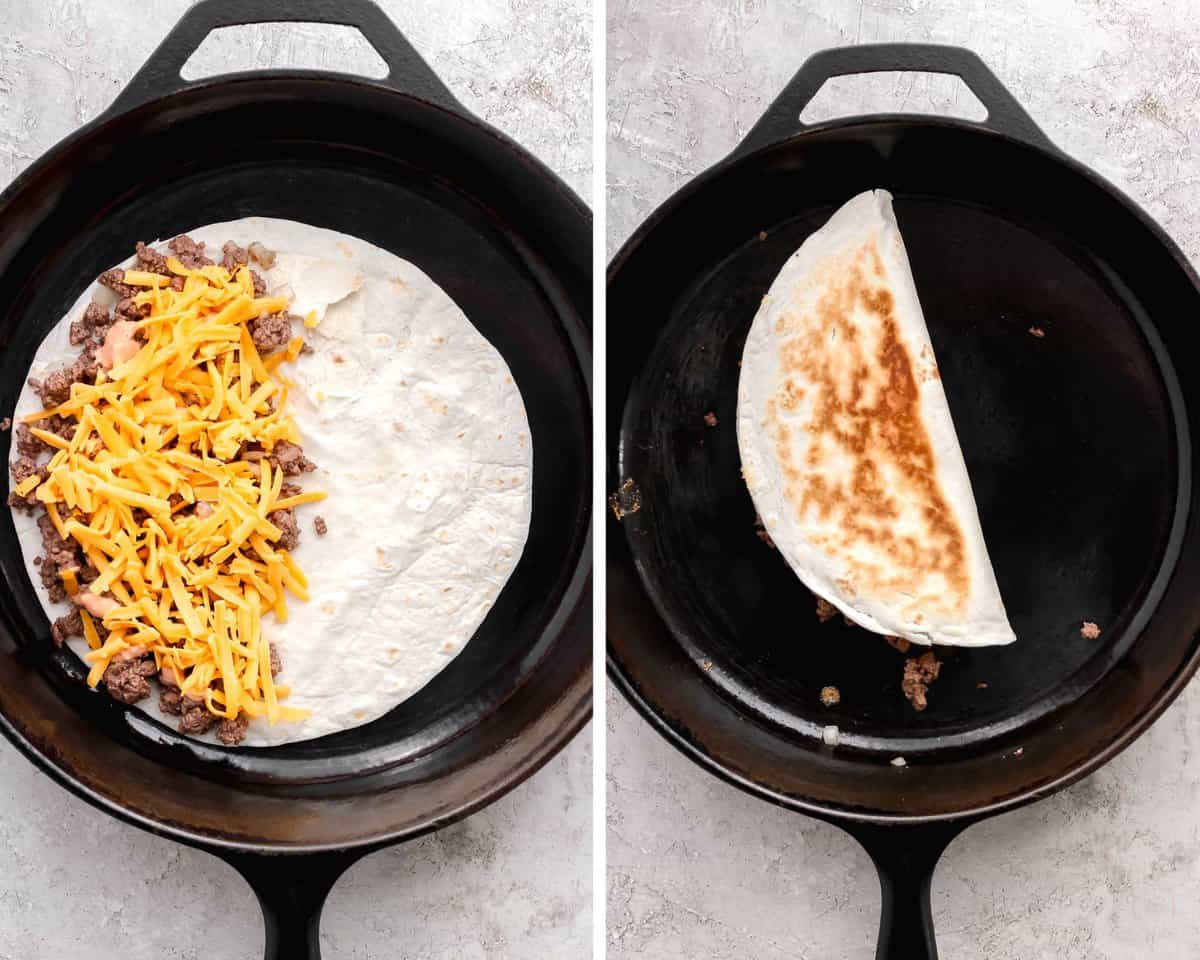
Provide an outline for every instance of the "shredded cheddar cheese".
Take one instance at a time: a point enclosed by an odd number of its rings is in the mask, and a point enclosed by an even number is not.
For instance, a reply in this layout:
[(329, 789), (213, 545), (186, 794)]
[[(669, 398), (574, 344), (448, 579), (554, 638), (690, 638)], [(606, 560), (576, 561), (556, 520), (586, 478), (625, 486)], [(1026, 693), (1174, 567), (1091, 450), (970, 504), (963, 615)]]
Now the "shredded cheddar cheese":
[[(98, 375), (96, 385), (75, 383), (66, 402), (24, 418), (31, 424), (57, 414), (78, 423), (70, 441), (35, 427), (30, 432), (55, 448), (44, 480), (32, 476), (14, 488), (21, 496), (34, 492), (60, 536), (75, 540), (100, 576), (85, 588), (93, 594), (111, 594), (115, 604), (103, 615), (104, 640), (87, 610), (81, 610), (91, 685), (97, 685), (115, 656), (153, 654), (158, 669), (167, 668), (181, 690), (221, 718), (266, 717), (270, 723), (303, 718), (308, 713), (282, 705), (288, 688), (274, 684), (261, 617), (270, 612), (279, 623), (287, 620), (286, 593), (307, 601), (307, 579), (287, 551), (276, 545), (283, 532), (268, 519), (270, 512), (324, 499), (319, 490), (282, 498), (283, 472), (264, 457), (256, 462), (234, 459), (245, 442), (259, 443), (269, 453), (279, 441), (299, 442), (296, 424), (285, 413), (287, 382), (275, 372), (280, 363), (294, 360), (303, 344), (300, 337), (265, 359), (257, 351), (246, 323), (258, 316), (286, 310), (287, 299), (256, 296), (248, 268), (231, 273), (217, 265), (191, 269), (168, 257), (168, 269), (184, 279), (183, 290), (172, 290), (169, 278), (141, 271), (125, 270), (124, 283), (145, 288), (133, 300), (150, 306), (150, 314), (136, 324), (142, 338), (135, 353)], [(75, 570), (62, 573), (65, 590), (74, 597), (82, 590)]]

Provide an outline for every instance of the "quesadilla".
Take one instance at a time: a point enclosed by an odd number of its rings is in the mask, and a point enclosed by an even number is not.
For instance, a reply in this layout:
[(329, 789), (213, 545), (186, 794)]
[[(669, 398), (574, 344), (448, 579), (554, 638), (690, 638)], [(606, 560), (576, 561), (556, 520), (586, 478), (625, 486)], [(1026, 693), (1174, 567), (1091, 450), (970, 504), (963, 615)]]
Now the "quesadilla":
[(871, 631), (924, 644), (975, 646), (1010, 643), (1014, 640), (985, 543), (972, 490), (889, 193), (875, 189), (848, 201), (790, 257), (769, 289), (755, 317), (744, 348), (738, 394), (737, 431), (743, 475), (766, 532), (801, 581), (854, 622)]
[(259, 747), (309, 739), (369, 723), (418, 691), (460, 653), (490, 610), (521, 557), (530, 523), (532, 444), (524, 404), (505, 361), (442, 289), (414, 265), (361, 239), (291, 221), (256, 217), (199, 228), (165, 243), (151, 244), (89, 286), (39, 347), (12, 419), (15, 434), (10, 457), (14, 519), (29, 576), (53, 625), (53, 636), (84, 659), (92, 685), (193, 736)]

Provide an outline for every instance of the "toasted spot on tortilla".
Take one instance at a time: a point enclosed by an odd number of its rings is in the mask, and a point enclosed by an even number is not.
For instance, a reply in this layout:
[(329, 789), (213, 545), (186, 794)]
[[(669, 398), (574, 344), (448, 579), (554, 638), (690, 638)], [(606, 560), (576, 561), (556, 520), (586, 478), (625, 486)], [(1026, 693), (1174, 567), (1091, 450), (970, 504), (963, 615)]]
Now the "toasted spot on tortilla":
[(335, 604), (331, 601), (326, 601), (320, 605), (321, 612), (328, 615), (332, 615), (335, 612), (336, 608)]
[(336, 246), (347, 259), (353, 259), (353, 253), (347, 244), (342, 241), (337, 241)]
[(429, 409), (435, 413), (441, 415), (446, 415), (448, 412), (448, 404), (440, 398), (431, 394), (426, 393), (422, 395), (422, 399)]
[(407, 285), (403, 278), (399, 276), (390, 278), (389, 282), (399, 290), (403, 290), (407, 289)]
[[(805, 523), (822, 531), (811, 538), (827, 555), (841, 561), (847, 574), (837, 584), (846, 597), (860, 593), (905, 598), (906, 609), (962, 611), (971, 590), (963, 531), (937, 477), (934, 447), (922, 412), (920, 383), (937, 376), (933, 351), (915, 356), (902, 332), (875, 239), (842, 258), (832, 258), (821, 272), (831, 278), (807, 309), (798, 308), (778, 349), (780, 383), (766, 404), (765, 428), (784, 479), (785, 497)], [(836, 331), (836, 348), (828, 345)]]

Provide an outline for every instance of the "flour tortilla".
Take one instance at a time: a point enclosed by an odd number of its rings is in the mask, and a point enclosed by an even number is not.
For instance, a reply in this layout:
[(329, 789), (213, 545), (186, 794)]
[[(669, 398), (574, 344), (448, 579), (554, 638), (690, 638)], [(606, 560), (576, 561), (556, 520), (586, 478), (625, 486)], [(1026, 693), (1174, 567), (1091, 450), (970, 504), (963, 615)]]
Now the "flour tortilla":
[[(530, 522), (532, 446), (525, 406), (505, 362), (443, 290), (413, 264), (357, 238), (292, 221), (254, 217), (187, 231), (219, 259), (223, 242), (260, 243), (279, 254), (272, 270), (262, 271), (270, 292), (291, 295), (293, 314), (316, 310), (321, 322), (311, 331), (294, 324), (315, 350), (282, 370), (296, 384), (287, 401), (306, 454), (318, 468), (299, 479), (305, 489), (327, 490), (327, 500), (296, 509), (302, 536), (293, 556), (309, 578), (309, 603), (289, 598), (289, 623), (264, 617), (264, 632), (276, 644), (284, 666), (278, 682), (292, 687), (286, 704), (313, 711), (309, 719), (270, 726), (264, 718), (250, 721), (244, 746), (274, 745), (319, 737), (373, 721), (421, 689), (462, 650), (498, 597), (523, 552)], [(112, 293), (93, 283), (40, 346), (29, 375), (36, 378), (78, 355), (68, 342), (68, 327), (93, 298), (111, 305)], [(50, 604), (32, 561), (42, 551), (35, 516), (13, 511), (29, 576), (51, 620), (69, 611), (66, 604)], [(20, 396), (13, 420), (41, 408), (37, 395), (27, 385)], [(135, 707), (174, 728), (179, 721), (158, 711), (156, 695)], [(324, 517), (329, 532), (319, 537), (312, 526), (315, 515)], [(87, 644), (75, 639), (69, 646), (82, 656)]]
[(972, 491), (889, 193), (876, 189), (852, 198), (788, 260), (761, 304), (746, 341), (739, 382), (737, 429), (744, 477), (765, 528), (793, 571), (809, 588), (867, 630), (924, 644), (979, 646), (1014, 642), (985, 543)]

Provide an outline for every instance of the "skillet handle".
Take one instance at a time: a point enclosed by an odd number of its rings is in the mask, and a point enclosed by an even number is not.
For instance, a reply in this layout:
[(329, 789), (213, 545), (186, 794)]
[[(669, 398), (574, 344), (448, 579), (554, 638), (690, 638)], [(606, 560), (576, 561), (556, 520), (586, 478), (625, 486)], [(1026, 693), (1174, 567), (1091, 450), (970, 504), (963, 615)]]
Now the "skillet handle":
[(925, 824), (917, 826), (882, 826), (871, 824), (848, 824), (838, 822), (840, 826), (858, 840), (870, 856), (877, 869), (881, 890), (881, 915), (876, 960), (938, 960), (930, 900), (931, 883), (935, 867), (945, 849), (967, 824), (962, 822)]
[(814, 54), (807, 59), (786, 87), (733, 152), (736, 156), (782, 141), (807, 128), (799, 119), (802, 112), (827, 80), (841, 76), (891, 71), (938, 73), (958, 76), (986, 108), (988, 115), (980, 126), (1042, 148), (1055, 149), (1052, 143), (1013, 96), (975, 53), (964, 48), (946, 45), (897, 43), (862, 45), (828, 49)]
[(382, 10), (370, 0), (290, 0), (285, 4), (275, 0), (202, 0), (189, 9), (118, 96), (108, 111), (113, 114), (128, 111), (149, 101), (207, 81), (186, 81), (181, 76), (181, 69), (211, 31), (224, 27), (253, 24), (290, 22), (334, 24), (355, 27), (388, 65), (388, 75), (379, 81), (399, 91), (460, 114), (465, 110)]
[(271, 855), (219, 850), (218, 855), (241, 873), (258, 897), (265, 924), (265, 960), (320, 960), (319, 922), (324, 903), (337, 878), (371, 849), (359, 849), (300, 855), (279, 854)]

